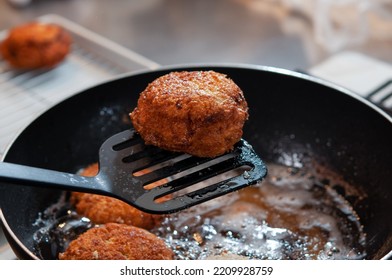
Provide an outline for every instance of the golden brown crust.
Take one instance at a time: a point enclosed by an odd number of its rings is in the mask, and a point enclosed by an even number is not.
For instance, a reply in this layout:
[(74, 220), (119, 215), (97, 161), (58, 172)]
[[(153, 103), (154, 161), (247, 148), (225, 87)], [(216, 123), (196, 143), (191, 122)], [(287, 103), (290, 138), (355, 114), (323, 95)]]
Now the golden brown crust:
[(69, 53), (72, 41), (70, 34), (61, 27), (53, 24), (40, 23), (36, 22), (32, 22), (27, 24), (16, 27), (10, 30), (8, 36), (0, 45), (0, 52), (3, 58), (12, 66), (16, 68), (30, 69), (39, 68), (49, 68), (53, 67), (63, 60), (66, 56)]
[(153, 234), (145, 230), (135, 227), (123, 224), (109, 223), (97, 228), (90, 229), (71, 242), (69, 246), (65, 252), (59, 254), (59, 259), (64, 260), (172, 260), (174, 255), (171, 249), (169, 249), (163, 241)]
[(120, 200), (110, 197), (93, 194), (87, 194), (87, 193), (80, 196), (79, 201), (74, 205), (78, 214), (89, 218), (94, 224), (103, 224), (113, 222), (136, 226), (141, 228), (148, 229), (152, 228), (161, 221), (163, 216), (159, 215), (155, 215), (143, 212), (135, 208)]
[(211, 71), (171, 72), (151, 82), (140, 95), (137, 106), (130, 115), (134, 127), (147, 144), (154, 145), (164, 149), (186, 153), (202, 157), (214, 157), (222, 154), (232, 149), (234, 144), (240, 140), (244, 123), (248, 117), (248, 110), (247, 103), (240, 88), (230, 79), (226, 75)]
[[(120, 200), (110, 197), (95, 194), (74, 192), (71, 195), (70, 201), (74, 206), (78, 214), (89, 218), (94, 224), (103, 224), (113, 222), (127, 224), (146, 229), (151, 229), (162, 220), (163, 216), (150, 214), (139, 210)], [(87, 166), (80, 174), (84, 176), (95, 176), (98, 171), (98, 163)]]

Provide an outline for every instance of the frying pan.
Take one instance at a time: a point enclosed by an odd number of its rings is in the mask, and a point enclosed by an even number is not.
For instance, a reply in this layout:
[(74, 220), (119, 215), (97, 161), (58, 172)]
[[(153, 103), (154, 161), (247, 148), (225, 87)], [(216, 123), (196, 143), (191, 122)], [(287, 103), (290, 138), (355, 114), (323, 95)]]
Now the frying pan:
[[(392, 257), (392, 177), (390, 173), (392, 165), (392, 118), (372, 104), (348, 91), (310, 76), (275, 68), (247, 65), (193, 65), (162, 68), (156, 71), (140, 72), (126, 75), (84, 91), (51, 108), (28, 126), (15, 140), (6, 153), (4, 161), (67, 172), (76, 172), (81, 168), (97, 160), (99, 148), (104, 139), (131, 126), (128, 115), (136, 105), (139, 94), (152, 80), (171, 71), (192, 70), (213, 70), (226, 74), (236, 82), (244, 92), (249, 105), (250, 118), (245, 124), (243, 138), (247, 140), (264, 161), (282, 163), (283, 158), (288, 165), (287, 158), (295, 158), (301, 162), (318, 162), (366, 195), (359, 200), (348, 193), (341, 193), (353, 206), (359, 216), (367, 237), (366, 248), (366, 259), (386, 259)], [(33, 234), (39, 229), (35, 222), (41, 212), (58, 200), (62, 193), (57, 190), (23, 187), (12, 187), (1, 184), (0, 189), (0, 215), (7, 239), (18, 257), (22, 259), (38, 259), (33, 250)]]

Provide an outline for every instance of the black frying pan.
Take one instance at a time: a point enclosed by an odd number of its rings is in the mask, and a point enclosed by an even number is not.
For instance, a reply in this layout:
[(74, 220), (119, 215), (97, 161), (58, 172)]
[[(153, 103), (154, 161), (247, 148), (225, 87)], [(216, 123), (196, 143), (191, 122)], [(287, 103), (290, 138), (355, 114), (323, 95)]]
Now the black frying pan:
[[(367, 236), (367, 259), (388, 258), (392, 256), (392, 183), (391, 169), (392, 165), (392, 119), (368, 102), (346, 91), (311, 77), (287, 71), (263, 67), (243, 66), (191, 66), (193, 67), (169, 68), (125, 76), (82, 92), (52, 108), (37, 119), (18, 136), (6, 154), (4, 161), (69, 172), (74, 172), (97, 160), (99, 147), (104, 139), (131, 126), (127, 115), (136, 105), (139, 93), (154, 79), (173, 70), (203, 70), (212, 69), (226, 74), (238, 84), (244, 92), (250, 108), (250, 117), (244, 128), (244, 137), (265, 160), (275, 162), (280, 160), (282, 155), (297, 155), (304, 161), (314, 160), (340, 175), (343, 179), (366, 193), (366, 198), (357, 200), (344, 193), (351, 202), (359, 215)], [(33, 243), (32, 237), (37, 228), (33, 225), (39, 213), (58, 200), (62, 192), (53, 190), (23, 187), (11, 187), (0, 185), (0, 214), (8, 240), (18, 256), (22, 258), (38, 258), (32, 253)]]

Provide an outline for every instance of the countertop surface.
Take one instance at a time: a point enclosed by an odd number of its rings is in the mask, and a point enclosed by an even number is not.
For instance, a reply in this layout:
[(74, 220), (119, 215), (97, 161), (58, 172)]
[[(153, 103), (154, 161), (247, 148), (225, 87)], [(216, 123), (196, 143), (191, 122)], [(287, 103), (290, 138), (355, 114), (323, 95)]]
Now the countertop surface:
[[(331, 1), (331, 7), (320, 6), (327, 1), (309, 0), (304, 1), (282, 0), (267, 1), (249, 0), (142, 0), (110, 0), (0, 0), (0, 29), (6, 29), (46, 14), (58, 14), (150, 59), (162, 65), (193, 63), (245, 63), (265, 65), (293, 69), (308, 69), (340, 51), (353, 50), (392, 64), (392, 11), (390, 3), (387, 7), (375, 6), (378, 1), (342, 1), (346, 2), (359, 2), (365, 5), (349, 4), (345, 6), (333, 5), (335, 1)], [(29, 2), (25, 6), (17, 8), (9, 2)]]

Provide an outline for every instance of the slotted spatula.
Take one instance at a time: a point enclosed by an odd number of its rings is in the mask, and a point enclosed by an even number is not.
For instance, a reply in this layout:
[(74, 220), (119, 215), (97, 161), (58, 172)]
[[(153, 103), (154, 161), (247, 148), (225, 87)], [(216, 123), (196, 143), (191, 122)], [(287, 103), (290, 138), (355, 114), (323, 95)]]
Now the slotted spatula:
[[(120, 199), (145, 212), (161, 214), (172, 213), (223, 195), (228, 193), (259, 182), (266, 176), (267, 172), (266, 166), (246, 141), (241, 139), (231, 153), (213, 159), (195, 157), (183, 154), (165, 151), (153, 146), (145, 145), (140, 136), (133, 130), (126, 130), (111, 137), (102, 144), (99, 153), (99, 173), (94, 177), (88, 177), (38, 168), (3, 162), (0, 163), (0, 182), (16, 185), (56, 188), (64, 190), (93, 193), (110, 196)], [(203, 185), (203, 181), (217, 176), (231, 170), (241, 170), (235, 176), (227, 179), (222, 179), (218, 182)], [(198, 184), (202, 183), (202, 188), (175, 196), (176, 192)], [(164, 202), (158, 202), (155, 200), (165, 196)], [(240, 168), (247, 167), (245, 171)]]

